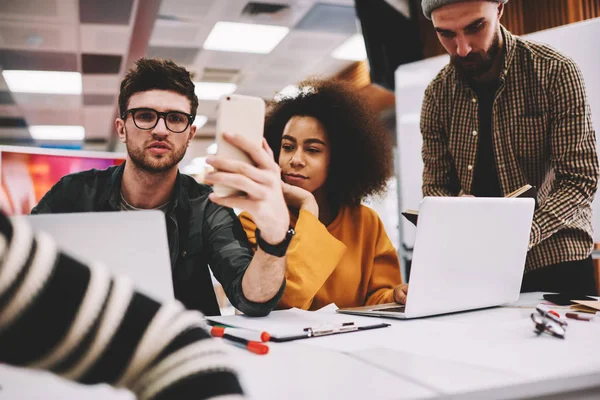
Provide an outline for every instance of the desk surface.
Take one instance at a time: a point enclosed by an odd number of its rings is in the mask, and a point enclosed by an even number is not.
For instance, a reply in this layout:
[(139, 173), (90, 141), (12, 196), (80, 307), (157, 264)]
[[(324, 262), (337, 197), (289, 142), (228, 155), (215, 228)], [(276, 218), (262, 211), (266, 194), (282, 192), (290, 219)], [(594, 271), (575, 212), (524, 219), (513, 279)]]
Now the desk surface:
[(564, 340), (545, 335), (536, 336), (530, 316), (535, 306), (544, 300), (541, 293), (523, 294), (517, 304), (528, 308), (503, 307), (413, 320), (385, 320), (393, 325), (389, 328), (297, 341), (292, 343), (272, 343), (270, 354), (266, 356), (251, 355), (240, 350), (239, 354), (243, 383), (249, 394), (256, 399), (343, 398), (369, 398), (388, 399), (445, 397), (476, 398), (521, 398), (561, 393), (567, 398), (570, 391), (591, 390), (600, 397), (600, 315), (591, 322), (571, 320)]
[[(389, 399), (454, 397), (467, 398), (517, 398), (542, 396), (561, 393), (561, 398), (576, 398), (576, 391), (585, 390), (600, 398), (600, 315), (591, 322), (570, 320), (565, 340), (560, 340), (547, 335), (535, 336), (530, 316), (534, 306), (543, 301), (540, 293), (522, 295), (519, 304), (530, 308), (496, 308), (414, 320), (385, 320), (393, 325), (387, 328), (284, 343), (269, 343), (270, 353), (261, 357), (233, 347), (231, 351), (239, 366), (242, 383), (249, 396), (254, 399), (330, 399), (335, 398), (358, 399), (368, 398)], [(86, 388), (80, 385), (66, 384), (46, 374), (37, 377), (36, 383), (32, 384), (31, 376), (14, 369), (0, 367), (0, 383), (11, 382), (0, 393), (0, 400), (5, 398), (34, 399), (74, 398), (123, 400), (132, 398), (131, 394), (102, 387)], [(52, 387), (61, 385), (69, 390), (61, 396), (51, 397)]]

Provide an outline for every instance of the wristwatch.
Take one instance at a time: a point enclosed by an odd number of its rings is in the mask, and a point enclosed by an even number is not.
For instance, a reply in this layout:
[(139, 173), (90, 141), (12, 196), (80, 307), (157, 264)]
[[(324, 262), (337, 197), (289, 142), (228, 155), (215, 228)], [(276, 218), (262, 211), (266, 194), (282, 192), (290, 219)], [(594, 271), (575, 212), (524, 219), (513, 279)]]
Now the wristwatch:
[(286, 234), (284, 240), (278, 244), (274, 245), (267, 243), (261, 236), (258, 227), (255, 231), (255, 235), (258, 246), (261, 249), (266, 253), (272, 255), (276, 257), (283, 257), (286, 253), (288, 247), (291, 240), (295, 234), (294, 228), (290, 227)]

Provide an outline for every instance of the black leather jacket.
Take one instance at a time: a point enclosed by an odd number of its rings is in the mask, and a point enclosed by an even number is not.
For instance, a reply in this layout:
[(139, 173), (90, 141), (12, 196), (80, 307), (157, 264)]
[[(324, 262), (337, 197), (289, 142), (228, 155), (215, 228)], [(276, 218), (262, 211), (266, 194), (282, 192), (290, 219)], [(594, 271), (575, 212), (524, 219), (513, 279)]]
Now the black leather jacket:
[[(242, 291), (242, 278), (253, 256), (244, 231), (235, 213), (230, 209), (216, 205), (208, 200), (208, 196), (212, 189), (206, 185), (199, 184), (191, 177), (178, 173), (172, 197), (166, 216), (166, 221), (170, 252), (175, 297), (189, 309), (196, 309), (207, 315), (220, 315), (219, 309), (209, 271), (209, 265), (216, 279), (220, 282), (233, 306), (249, 316), (263, 316), (268, 314), (278, 303), (283, 293), (285, 281), (275, 297), (265, 303), (254, 303), (245, 298)], [(121, 181), (125, 163), (119, 166), (110, 167), (105, 170), (90, 170), (65, 176), (43, 197), (37, 206), (32, 209), (31, 214), (107, 211), (120, 211)]]

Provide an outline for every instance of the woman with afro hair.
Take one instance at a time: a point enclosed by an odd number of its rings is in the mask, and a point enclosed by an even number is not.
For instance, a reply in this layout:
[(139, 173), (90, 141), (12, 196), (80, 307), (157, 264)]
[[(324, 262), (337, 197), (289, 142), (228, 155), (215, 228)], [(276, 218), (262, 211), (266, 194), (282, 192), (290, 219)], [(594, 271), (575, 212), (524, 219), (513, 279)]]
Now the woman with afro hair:
[[(281, 169), (283, 190), (296, 233), (287, 250), (286, 287), (278, 308), (296, 307), (307, 310), (315, 310), (333, 302), (339, 307), (347, 307), (396, 302), (404, 303), (406, 299), (407, 285), (402, 285), (397, 253), (386, 233), (382, 222), (375, 211), (361, 204), (366, 197), (383, 193), (393, 170), (393, 157), (389, 135), (370, 109), (348, 84), (339, 81), (310, 80), (299, 83), (297, 95), (279, 98), (271, 104), (265, 120), (265, 137)], [(256, 247), (255, 226), (249, 213), (241, 213), (240, 218), (250, 242)]]

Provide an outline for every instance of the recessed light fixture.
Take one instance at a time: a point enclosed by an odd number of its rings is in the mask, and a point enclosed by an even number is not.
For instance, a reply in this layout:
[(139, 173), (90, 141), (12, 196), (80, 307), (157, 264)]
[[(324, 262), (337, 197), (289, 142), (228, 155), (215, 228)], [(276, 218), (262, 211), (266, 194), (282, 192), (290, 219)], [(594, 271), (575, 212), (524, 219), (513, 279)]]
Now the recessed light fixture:
[(237, 87), (234, 83), (210, 82), (194, 82), (195, 88), (195, 92), (199, 99), (204, 100), (218, 100), (221, 96), (233, 93)]
[(352, 61), (362, 61), (367, 59), (367, 55), (363, 37), (360, 33), (352, 36), (343, 43), (336, 49), (333, 51), (332, 56), (333, 58)]
[(77, 126), (69, 125), (65, 126), (53, 125), (37, 125), (29, 127), (29, 131), (33, 139), (38, 140), (65, 140), (76, 141), (83, 140), (85, 136), (85, 130), (83, 126)]
[(266, 54), (271, 52), (289, 32), (289, 28), (280, 26), (226, 22), (221, 21), (216, 23), (203, 45), (203, 48), (209, 50)]
[(17, 93), (33, 93), (56, 94), (82, 94), (82, 78), (80, 73), (76, 72), (44, 71), (12, 70), (1, 71), (10, 91)]

